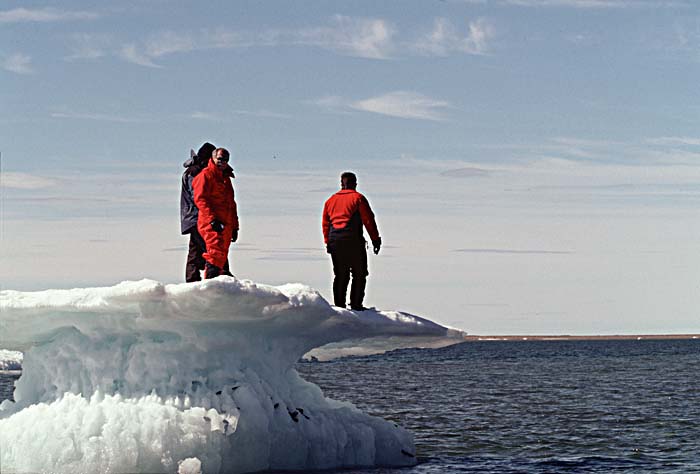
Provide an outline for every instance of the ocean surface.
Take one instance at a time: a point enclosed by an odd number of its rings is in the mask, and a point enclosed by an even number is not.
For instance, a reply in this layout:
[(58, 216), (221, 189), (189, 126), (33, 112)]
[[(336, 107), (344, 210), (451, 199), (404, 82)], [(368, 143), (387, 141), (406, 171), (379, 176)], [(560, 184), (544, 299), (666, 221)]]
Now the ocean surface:
[[(346, 474), (503, 473), (700, 473), (700, 340), (610, 340), (604, 341), (525, 341), (469, 342), (437, 350), (401, 350), (379, 356), (349, 358), (323, 363), (300, 363), (297, 368), (304, 378), (319, 385), (328, 397), (352, 402), (365, 412), (397, 422), (414, 433), (419, 465), (403, 469), (369, 469), (336, 471)], [(0, 379), (0, 400), (11, 396), (12, 382), (18, 375), (1, 374)]]

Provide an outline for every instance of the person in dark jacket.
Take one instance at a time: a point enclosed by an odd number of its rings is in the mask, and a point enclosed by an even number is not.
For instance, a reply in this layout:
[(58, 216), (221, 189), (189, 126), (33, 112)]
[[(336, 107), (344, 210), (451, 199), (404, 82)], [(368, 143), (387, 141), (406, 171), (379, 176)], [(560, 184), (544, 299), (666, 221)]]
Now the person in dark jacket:
[(201, 281), (200, 271), (205, 268), (205, 261), (202, 256), (206, 249), (205, 243), (197, 229), (198, 210), (194, 202), (192, 186), (192, 181), (207, 165), (213, 152), (216, 148), (213, 144), (206, 142), (201, 146), (196, 154), (191, 151), (191, 157), (182, 165), (186, 168), (182, 176), (181, 196), (180, 203), (181, 231), (183, 235), (190, 234), (188, 254), (186, 263), (185, 282)]
[[(192, 186), (192, 180), (207, 166), (216, 146), (206, 141), (199, 149), (197, 153), (191, 152), (190, 159), (183, 163), (185, 170), (182, 177), (180, 208), (181, 222), (181, 235), (190, 235), (188, 253), (186, 263), (185, 282), (201, 281), (200, 271), (205, 269), (205, 260), (202, 255), (206, 250), (206, 245), (204, 240), (197, 229), (198, 210), (194, 202)], [(224, 274), (230, 275), (227, 261), (224, 267)]]
[(347, 289), (352, 273), (352, 282), (350, 296), (350, 308), (359, 311), (365, 310), (363, 303), (368, 272), (366, 242), (363, 236), (363, 224), (369, 234), (375, 255), (379, 253), (382, 243), (377, 227), (374, 215), (368, 201), (363, 195), (356, 191), (357, 179), (354, 173), (344, 172), (341, 176), (341, 190), (333, 195), (325, 202), (322, 217), (322, 229), (327, 251), (331, 255), (334, 274), (333, 289), (335, 306), (346, 308), (346, 297)]
[(205, 278), (209, 279), (226, 273), (225, 266), (227, 262), (229, 246), (238, 239), (239, 224), (234, 193), (231, 180), (234, 176), (231, 168), (228, 164), (230, 154), (225, 148), (216, 148), (207, 166), (193, 179), (192, 186), (195, 206), (199, 209), (197, 224), (197, 229), (204, 240), (206, 245), (206, 250), (202, 255), (205, 260)]

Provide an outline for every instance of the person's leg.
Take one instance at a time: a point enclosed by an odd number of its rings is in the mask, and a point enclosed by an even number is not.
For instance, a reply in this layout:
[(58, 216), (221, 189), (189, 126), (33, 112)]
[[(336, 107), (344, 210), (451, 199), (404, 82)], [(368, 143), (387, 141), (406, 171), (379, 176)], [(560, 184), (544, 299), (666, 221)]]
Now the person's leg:
[(212, 278), (221, 275), (228, 256), (228, 251), (230, 244), (231, 232), (226, 229), (222, 232), (218, 233), (209, 228), (205, 225), (200, 225), (199, 229), (206, 245), (206, 252), (204, 252), (203, 257), (206, 261), (205, 275), (205, 279)]
[(202, 255), (205, 251), (205, 243), (198, 231), (193, 229), (190, 236), (185, 276), (186, 283), (187, 282), (201, 281), (200, 270), (204, 269), (205, 262)]
[(331, 250), (331, 255), (333, 266), (334, 277), (333, 286), (334, 302), (335, 306), (342, 307), (346, 307), (346, 297), (348, 284), (350, 280), (350, 268), (347, 257), (347, 251), (341, 246), (336, 246)]
[(352, 309), (360, 310), (364, 309), (363, 305), (363, 301), (365, 293), (366, 283), (366, 278), (368, 274), (367, 255), (365, 246), (362, 244), (353, 249), (351, 257), (351, 264), (352, 282), (350, 296), (350, 304)]

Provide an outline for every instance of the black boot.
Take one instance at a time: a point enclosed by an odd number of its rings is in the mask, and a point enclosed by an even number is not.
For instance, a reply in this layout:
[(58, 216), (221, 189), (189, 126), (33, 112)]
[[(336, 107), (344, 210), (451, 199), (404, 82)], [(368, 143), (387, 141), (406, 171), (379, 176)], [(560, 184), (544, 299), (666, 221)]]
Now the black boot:
[(207, 279), (211, 279), (216, 277), (222, 274), (222, 269), (208, 262), (206, 262), (205, 269), (205, 274), (204, 278)]
[(228, 259), (227, 259), (224, 265), (223, 270), (221, 274), (223, 275), (230, 276), (235, 278), (235, 274), (234, 276), (230, 271), (229, 267), (229, 263)]

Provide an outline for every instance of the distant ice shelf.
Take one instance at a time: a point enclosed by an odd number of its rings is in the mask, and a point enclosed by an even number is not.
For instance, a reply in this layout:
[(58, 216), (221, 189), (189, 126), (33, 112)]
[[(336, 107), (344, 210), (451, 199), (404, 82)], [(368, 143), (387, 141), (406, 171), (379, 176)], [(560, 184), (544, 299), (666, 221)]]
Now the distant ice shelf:
[(357, 313), (333, 307), (314, 290), (298, 283), (274, 287), (225, 276), (204, 282), (168, 285), (149, 280), (124, 282), (113, 287), (31, 292), (1, 291), (0, 300), (0, 359), (23, 369), (14, 394), (15, 402), (4, 401), (0, 406), (0, 467), (10, 472), (172, 472), (239, 473), (271, 469), (302, 470), (368, 466), (404, 466), (416, 463), (413, 435), (393, 423), (364, 414), (351, 404), (325, 398), (318, 387), (300, 378), (293, 365), (304, 355), (324, 358), (352, 353), (374, 353), (398, 347), (433, 347), (461, 341), (463, 334), (420, 317), (396, 311), (368, 311)]

